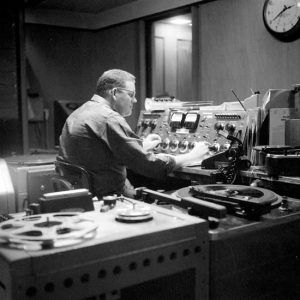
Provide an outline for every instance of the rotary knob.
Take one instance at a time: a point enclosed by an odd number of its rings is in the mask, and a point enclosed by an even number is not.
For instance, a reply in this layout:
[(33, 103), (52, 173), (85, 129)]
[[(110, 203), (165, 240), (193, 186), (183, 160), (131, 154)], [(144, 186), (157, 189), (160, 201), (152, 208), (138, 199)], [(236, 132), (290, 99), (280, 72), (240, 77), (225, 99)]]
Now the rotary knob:
[(220, 149), (220, 144), (219, 143), (216, 143), (212, 144), (212, 145), (208, 147), (210, 151), (214, 152), (218, 152)]
[(151, 120), (153, 121), (150, 121), (149, 125), (152, 130), (155, 129), (156, 125), (157, 125), (157, 121), (155, 120)]
[(142, 126), (145, 130), (149, 125), (150, 121), (146, 119), (147, 120), (143, 120), (142, 122)]
[(235, 124), (229, 123), (227, 123), (225, 127), (225, 129), (229, 132), (234, 132), (236, 127)]
[(191, 150), (195, 147), (195, 142), (189, 142), (188, 145), (188, 149)]
[(179, 141), (177, 140), (173, 140), (171, 141), (169, 147), (170, 145), (170, 150), (173, 152), (175, 152), (178, 148)]
[(167, 137), (161, 144), (162, 151), (163, 150), (167, 150), (169, 147), (170, 141)]
[(220, 146), (220, 150), (223, 151), (228, 150), (230, 148), (230, 144), (228, 143), (226, 143)]
[(183, 153), (187, 151), (189, 143), (187, 142), (189, 141), (183, 140), (185, 141), (181, 141), (178, 146), (180, 152)]
[(224, 130), (224, 124), (217, 122), (216, 124), (215, 122), (214, 129), (217, 131)]

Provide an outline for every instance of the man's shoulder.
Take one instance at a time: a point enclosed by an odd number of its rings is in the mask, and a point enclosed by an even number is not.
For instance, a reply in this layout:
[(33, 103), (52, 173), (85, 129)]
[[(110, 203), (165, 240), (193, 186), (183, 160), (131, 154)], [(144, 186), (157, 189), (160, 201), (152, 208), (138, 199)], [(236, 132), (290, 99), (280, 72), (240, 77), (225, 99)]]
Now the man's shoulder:
[(117, 126), (127, 127), (129, 126), (125, 119), (119, 113), (112, 110), (107, 116), (107, 124), (113, 126)]

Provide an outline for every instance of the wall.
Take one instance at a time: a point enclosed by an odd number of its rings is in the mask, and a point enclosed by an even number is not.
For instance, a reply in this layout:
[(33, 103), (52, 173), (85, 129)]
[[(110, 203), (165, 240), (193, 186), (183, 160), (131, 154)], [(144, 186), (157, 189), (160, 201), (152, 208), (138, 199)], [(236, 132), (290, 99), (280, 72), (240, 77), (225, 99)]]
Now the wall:
[(21, 80), (22, 68), (22, 54), (19, 48), (22, 43), (22, 12), (13, 7), (1, 7), (0, 14), (0, 89), (0, 156), (7, 156), (14, 152), (21, 153), (23, 149), (22, 124), (22, 84)]
[[(32, 81), (35, 81), (28, 84), (37, 87), (40, 96), (44, 99), (45, 107), (50, 109), (49, 130), (50, 149), (54, 145), (53, 102), (56, 100), (67, 100), (77, 102), (82, 102), (87, 100), (93, 95), (98, 77), (106, 70), (112, 68), (119, 68), (124, 69), (134, 74), (137, 74), (138, 66), (138, 44), (137, 23), (129, 23), (117, 27), (113, 27), (99, 31), (89, 31), (37, 25), (26, 25), (26, 52), (27, 60), (30, 65), (31, 72), (35, 76), (30, 76)], [(130, 125), (135, 126), (139, 109), (137, 104), (132, 117), (128, 118)], [(139, 78), (137, 78), (137, 84), (139, 84)]]
[(280, 42), (271, 36), (264, 27), (262, 16), (263, 0), (220, 0), (206, 3), (199, 6), (200, 71), (201, 70), (199, 85), (201, 100), (213, 100), (218, 103), (225, 101), (236, 101), (230, 89), (235, 89), (238, 96), (242, 99), (251, 95), (251, 89), (260, 91), (262, 95), (270, 88), (290, 88), (292, 84), (300, 83), (300, 39), (289, 43)]

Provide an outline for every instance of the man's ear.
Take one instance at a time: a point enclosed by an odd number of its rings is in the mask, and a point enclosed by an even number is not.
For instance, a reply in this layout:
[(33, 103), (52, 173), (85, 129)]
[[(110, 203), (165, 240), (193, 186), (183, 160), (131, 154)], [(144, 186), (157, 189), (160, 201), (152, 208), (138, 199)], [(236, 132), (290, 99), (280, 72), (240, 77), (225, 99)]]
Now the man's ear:
[(118, 89), (114, 88), (110, 91), (112, 92), (112, 96), (115, 96), (117, 91), (117, 90)]

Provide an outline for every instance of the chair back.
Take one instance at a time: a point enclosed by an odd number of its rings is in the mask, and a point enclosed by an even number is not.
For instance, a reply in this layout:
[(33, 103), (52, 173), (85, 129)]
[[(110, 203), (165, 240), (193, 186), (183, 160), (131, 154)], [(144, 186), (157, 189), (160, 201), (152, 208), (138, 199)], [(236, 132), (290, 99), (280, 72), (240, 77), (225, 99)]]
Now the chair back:
[(76, 189), (87, 188), (94, 196), (92, 185), (91, 175), (88, 172), (83, 166), (67, 162), (62, 156), (58, 156), (54, 163), (57, 176), (53, 177), (52, 180), (53, 186), (55, 191), (69, 190)]

